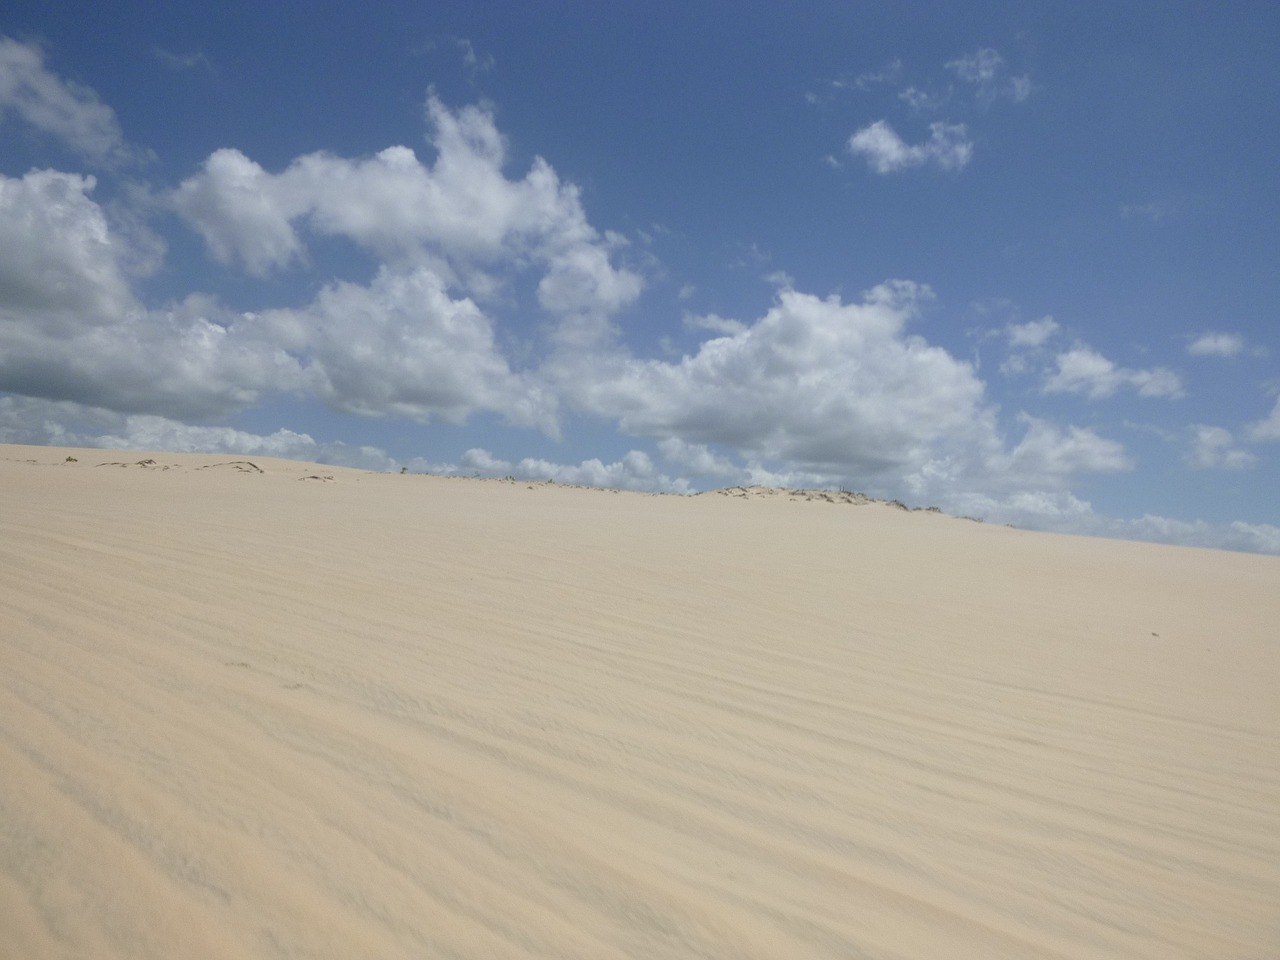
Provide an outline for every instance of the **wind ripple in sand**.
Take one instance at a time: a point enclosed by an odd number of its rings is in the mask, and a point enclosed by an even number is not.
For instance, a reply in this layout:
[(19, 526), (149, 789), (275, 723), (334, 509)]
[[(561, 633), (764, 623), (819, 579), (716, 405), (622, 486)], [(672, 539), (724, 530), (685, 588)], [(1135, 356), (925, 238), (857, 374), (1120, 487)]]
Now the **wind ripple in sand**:
[[(261, 482), (236, 483), (236, 470), (47, 471), (9, 460), (0, 472), (0, 957), (1135, 958), (1271, 958), (1280, 936), (1280, 711), (1274, 696), (1280, 567), (1274, 559), (1024, 534), (898, 511), (831, 511), (786, 499), (612, 497), (589, 491), (340, 472), (344, 483), (294, 484), (305, 466), (260, 460)], [(208, 462), (174, 455), (175, 468)]]

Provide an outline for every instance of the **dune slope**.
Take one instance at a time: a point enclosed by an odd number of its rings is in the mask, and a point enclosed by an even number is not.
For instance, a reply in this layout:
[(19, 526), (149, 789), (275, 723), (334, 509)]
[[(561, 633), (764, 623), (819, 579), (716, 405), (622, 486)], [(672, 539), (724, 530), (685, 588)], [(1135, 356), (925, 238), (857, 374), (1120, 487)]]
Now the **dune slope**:
[(1275, 958), (1280, 951), (1280, 559), (1035, 534), (873, 504), (809, 502), (786, 495), (657, 497), (509, 482), (384, 475), (255, 458), (0, 447), (0, 958), (617, 958)]

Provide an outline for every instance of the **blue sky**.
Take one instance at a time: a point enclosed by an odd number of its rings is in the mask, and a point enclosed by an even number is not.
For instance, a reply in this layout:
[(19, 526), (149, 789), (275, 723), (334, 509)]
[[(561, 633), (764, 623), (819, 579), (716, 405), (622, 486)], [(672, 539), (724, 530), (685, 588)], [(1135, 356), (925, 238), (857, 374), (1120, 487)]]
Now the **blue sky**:
[(1280, 169), (1278, 165), (1280, 10), (1273, 3), (705, 4), (245, 3), (9, 2), (0, 28), (0, 441), (281, 455), (379, 469), (501, 475), (677, 492), (741, 484), (842, 486), (1018, 526), (1280, 553)]

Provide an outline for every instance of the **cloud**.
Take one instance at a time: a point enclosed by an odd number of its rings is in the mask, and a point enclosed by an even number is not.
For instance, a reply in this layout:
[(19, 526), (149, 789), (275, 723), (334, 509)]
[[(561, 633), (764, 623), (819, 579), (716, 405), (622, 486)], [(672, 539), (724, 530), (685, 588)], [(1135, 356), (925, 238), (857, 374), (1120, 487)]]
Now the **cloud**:
[(627, 242), (588, 224), (576, 187), (564, 183), (539, 159), (522, 181), (502, 175), (503, 143), (488, 112), (472, 107), (453, 113), (434, 100), (428, 104), (438, 156), (430, 168), (401, 146), (358, 161), (318, 153), (299, 158), (282, 174), (272, 174), (237, 150), (219, 150), (168, 199), (204, 237), (213, 256), (260, 276), (306, 261), (309, 234), (345, 236), (383, 261), (368, 285), (333, 279), (307, 305), (256, 312), (234, 312), (199, 294), (156, 308), (145, 307), (132, 293), (131, 273), (138, 264), (159, 262), (154, 250), (136, 250), (91, 196), (94, 179), (55, 171), (34, 171), (21, 179), (0, 179), (0, 390), (139, 414), (208, 421), (245, 408), (274, 393), (316, 397), (344, 412), (460, 422), (477, 411), (498, 413), (511, 423), (557, 435), (558, 396), (536, 374), (513, 372), (497, 343), (494, 322), (479, 299), (511, 306), (499, 287), (523, 273), (534, 273), (537, 304), (554, 320), (548, 342), (570, 353), (608, 342), (613, 316), (639, 296), (643, 279), (611, 261)]
[(1008, 324), (1003, 331), (1007, 339), (1010, 352), (1001, 363), (999, 369), (1001, 373), (1007, 376), (1017, 376), (1027, 374), (1043, 360), (1044, 345), (1060, 331), (1060, 327), (1050, 315), (1040, 319), (1020, 324)]
[(459, 465), (433, 465), (432, 473), (469, 474), (490, 477), (509, 476), (516, 479), (605, 488), (653, 492), (682, 493), (692, 492), (689, 483), (683, 479), (674, 479), (658, 470), (649, 455), (641, 451), (631, 450), (618, 461), (606, 464), (597, 458), (585, 460), (576, 465), (561, 464), (539, 458), (524, 458), (517, 462), (500, 459), (481, 447), (467, 450)]
[(1278, 399), (1270, 414), (1265, 418), (1251, 424), (1247, 429), (1247, 435), (1250, 440), (1257, 442), (1263, 442), (1280, 441), (1280, 399)]
[(1111, 517), (1095, 512), (1091, 504), (1069, 493), (1061, 492), (1018, 492), (1002, 498), (976, 494), (964, 504), (958, 502), (951, 507), (952, 513), (983, 517), (992, 522), (1008, 523), (1023, 528), (1063, 533), (1270, 554), (1280, 554), (1280, 526), (1236, 520), (1224, 523), (1210, 523), (1202, 520), (1188, 521), (1149, 514), (1133, 519)]
[(705, 341), (696, 353), (676, 363), (620, 357), (596, 359), (587, 370), (575, 366), (561, 372), (566, 393), (581, 409), (618, 420), (623, 431), (636, 435), (678, 439), (691, 444), (715, 443), (756, 459), (788, 460), (866, 474), (897, 470), (928, 458), (933, 447), (964, 442), (983, 415), (983, 386), (969, 365), (916, 337), (903, 335), (903, 327), (932, 293), (925, 287), (899, 280), (869, 290), (862, 303), (848, 304), (786, 289), (780, 292), (777, 305), (756, 323), (736, 333)]
[(1101, 518), (1096, 523), (1099, 533), (1109, 536), (1201, 547), (1273, 554), (1280, 554), (1280, 528), (1269, 524), (1234, 521), (1223, 524), (1212, 524), (1202, 520), (1186, 521), (1151, 515), (1130, 521)]
[(987, 104), (1001, 98), (1020, 103), (1028, 99), (1032, 89), (1029, 75), (1011, 76), (1003, 57), (993, 48), (981, 48), (974, 53), (960, 57), (945, 64), (946, 68), (954, 72), (959, 79), (974, 86), (979, 100)]
[(24, 316), (49, 333), (65, 333), (72, 325), (116, 322), (136, 306), (125, 267), (130, 259), (126, 245), (112, 234), (104, 210), (89, 197), (96, 184), (95, 178), (49, 170), (33, 170), (19, 180), (0, 175), (0, 313), (10, 325)]
[(52, 401), (24, 397), (0, 396), (0, 442), (145, 451), (149, 450), (182, 453), (205, 453), (276, 457), (375, 470), (399, 469), (400, 464), (379, 448), (334, 442), (320, 443), (307, 434), (282, 428), (267, 436), (221, 426), (198, 426), (155, 415), (128, 415), (67, 401)]
[(922, 113), (936, 110), (942, 105), (946, 98), (920, 89), (914, 86), (908, 86), (899, 92), (898, 99), (905, 103), (916, 113)]
[(1210, 332), (1202, 335), (1193, 341), (1187, 348), (1187, 352), (1194, 356), (1214, 356), (1226, 358), (1233, 358), (1240, 355), (1244, 348), (1244, 341), (1241, 335)]
[(975, 458), (954, 457), (930, 461), (916, 474), (906, 479), (915, 500), (935, 504), (948, 512), (1043, 529), (1088, 514), (1092, 507), (1072, 494), (1069, 487), (1082, 474), (1126, 472), (1135, 467), (1122, 445), (1086, 428), (1057, 425), (1022, 412), (1016, 419), (1026, 428), (1020, 441), (1011, 449), (999, 438), (990, 439)]
[(1043, 346), (1045, 342), (1060, 330), (1059, 326), (1051, 316), (1047, 316), (1041, 319), (1020, 324), (1012, 324), (1006, 327), (1010, 346), (1014, 348), (1034, 349)]
[(543, 272), (536, 291), (540, 305), (559, 320), (565, 337), (575, 342), (606, 334), (610, 317), (633, 302), (644, 288), (641, 276), (611, 260), (626, 243), (616, 235), (601, 234), (588, 223), (577, 186), (562, 182), (548, 163), (538, 157), (522, 180), (509, 180), (504, 174), (505, 144), (489, 111), (472, 105), (453, 113), (433, 96), (426, 104), (432, 142), (437, 154), (432, 166), (422, 164), (410, 148), (394, 145), (369, 158), (351, 160), (320, 152), (299, 157), (280, 174), (270, 174), (237, 150), (220, 150), (207, 159), (202, 170), (170, 195), (171, 204), (204, 238), (215, 260), (238, 264), (259, 277), (305, 260), (305, 233), (347, 238), (393, 267), (447, 264), (454, 280), (478, 296), (492, 295), (499, 280), (490, 271), (516, 272), (532, 266)]
[(174, 417), (207, 418), (252, 404), (267, 390), (288, 390), (295, 386), (300, 367), (248, 317), (230, 314), (208, 297), (194, 296), (159, 309), (147, 309), (132, 293), (130, 272), (139, 265), (150, 267), (148, 251), (134, 251), (91, 196), (94, 178), (39, 169), (19, 179), (0, 176), (0, 390), (28, 396), (68, 400), (128, 412), (162, 413)]
[(90, 195), (94, 179), (52, 171), (33, 171), (21, 179), (0, 179), (0, 390), (138, 413), (204, 419), (243, 409), (270, 393), (311, 394), (342, 410), (364, 414), (390, 413), (424, 421), (436, 417), (457, 423), (475, 410), (499, 411), (512, 422), (555, 432), (555, 400), (536, 383), (512, 373), (495, 343), (492, 321), (470, 299), (449, 296), (444, 278), (430, 267), (382, 268), (368, 287), (338, 281), (325, 286), (309, 306), (254, 314), (228, 311), (211, 298), (197, 295), (159, 309), (147, 309), (133, 296), (125, 268), (132, 254)]
[(886, 120), (880, 120), (855, 132), (848, 141), (848, 149), (854, 155), (864, 157), (872, 170), (881, 175), (932, 164), (943, 170), (962, 170), (972, 159), (973, 147), (964, 124), (930, 123), (930, 138), (923, 143), (909, 145), (898, 135)]
[(1084, 473), (1126, 472), (1134, 467), (1120, 443), (1099, 436), (1092, 430), (1071, 426), (1064, 431), (1045, 421), (1023, 414), (1020, 418), (1028, 427), (1022, 440), (1001, 464), (1009, 473), (1019, 478), (1019, 483), (1029, 486), (1055, 485), (1063, 479)]
[(53, 136), (88, 159), (107, 164), (129, 159), (130, 151), (125, 145), (114, 111), (99, 100), (95, 92), (88, 87), (62, 80), (44, 66), (42, 50), (34, 44), (23, 44), (6, 37), (0, 37), (0, 122), (9, 114), (14, 114), (35, 128)]
[(1085, 346), (1078, 346), (1056, 356), (1057, 370), (1048, 377), (1043, 387), (1045, 393), (1065, 392), (1082, 394), (1090, 399), (1101, 399), (1114, 395), (1120, 388), (1133, 388), (1141, 397), (1157, 397), (1176, 398), (1184, 395), (1181, 381), (1173, 371), (1160, 367), (1147, 370), (1120, 368), (1097, 352)]
[(1234, 439), (1230, 431), (1220, 427), (1196, 424), (1190, 427), (1192, 439), (1186, 458), (1188, 464), (1197, 469), (1210, 469), (1217, 468), (1233, 470), (1245, 469), (1255, 465), (1258, 459), (1254, 454), (1234, 446)]
[(713, 451), (705, 444), (689, 444), (675, 437), (669, 437), (658, 442), (657, 446), (664, 460), (680, 469), (681, 473), (699, 480), (709, 479), (729, 484), (737, 481), (743, 476), (744, 467), (735, 463), (728, 457)]
[(207, 298), (194, 295), (168, 308), (130, 313), (118, 321), (73, 331), (68, 337), (43, 329), (26, 317), (0, 331), (0, 390), (27, 396), (69, 400), (128, 413), (152, 413), (180, 419), (207, 420), (251, 407), (269, 392), (296, 392), (303, 384), (301, 364), (263, 334), (251, 315), (231, 316)]
[(382, 267), (368, 287), (347, 282), (331, 282), (306, 308), (268, 311), (258, 320), (276, 343), (286, 346), (291, 355), (306, 357), (305, 389), (340, 410), (363, 415), (393, 414), (425, 423), (436, 418), (459, 424), (476, 411), (499, 412), (515, 425), (539, 427), (554, 435), (556, 400), (536, 383), (512, 372), (496, 344), (492, 320), (468, 298), (451, 298), (441, 275), (426, 266), (403, 271)]
[(904, 497), (953, 509), (998, 492), (1053, 499), (1080, 475), (1128, 470), (1133, 466), (1121, 445), (1090, 430), (1022, 416), (1023, 436), (1011, 447), (999, 430), (996, 412), (972, 366), (906, 330), (932, 295), (926, 286), (891, 280), (867, 292), (859, 302), (847, 303), (783, 288), (773, 309), (753, 323), (716, 321), (713, 337), (677, 361), (635, 358), (617, 351), (550, 365), (544, 372), (572, 409), (615, 421), (622, 432), (655, 439), (662, 456), (684, 475), (719, 485), (748, 482), (808, 486), (848, 485), (882, 496)]
[(251, 275), (262, 277), (303, 257), (303, 244), (290, 223), (307, 210), (310, 204), (296, 190), (278, 189), (275, 180), (259, 165), (236, 149), (220, 149), (207, 158), (200, 174), (185, 181), (170, 198), (174, 208), (201, 234), (213, 258), (224, 265), (239, 261)]

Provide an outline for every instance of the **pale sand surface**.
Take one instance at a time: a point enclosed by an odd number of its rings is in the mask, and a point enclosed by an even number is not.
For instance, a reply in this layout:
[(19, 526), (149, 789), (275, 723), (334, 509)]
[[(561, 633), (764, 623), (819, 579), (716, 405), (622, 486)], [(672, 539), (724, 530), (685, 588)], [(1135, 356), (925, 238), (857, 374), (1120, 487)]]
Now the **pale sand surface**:
[(19, 958), (331, 957), (336, 958), (1111, 958), (1275, 960), (1280, 949), (1280, 559), (1029, 533), (918, 512), (767, 496), (654, 497), (531, 484), (375, 474), (250, 457), (262, 473), (238, 469), (229, 457), (0, 447), (0, 957)]

